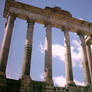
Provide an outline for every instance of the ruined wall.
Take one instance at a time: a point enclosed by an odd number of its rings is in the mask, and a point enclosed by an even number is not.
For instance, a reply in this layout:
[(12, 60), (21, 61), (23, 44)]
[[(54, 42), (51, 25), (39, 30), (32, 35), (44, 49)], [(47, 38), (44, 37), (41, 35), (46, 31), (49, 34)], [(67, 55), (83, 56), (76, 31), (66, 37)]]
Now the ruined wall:
[[(20, 81), (19, 80), (15, 80), (7, 79), (7, 81), (6, 92), (20, 92)], [(1, 91), (0, 90), (0, 92), (1, 92)]]
[[(29, 92), (92, 92), (92, 88), (90, 87), (74, 86), (64, 87), (53, 87), (43, 82), (32, 81), (32, 86), (29, 87), (33, 90)], [(0, 88), (0, 92), (20, 92), (20, 88), (21, 84), (20, 85), (20, 80), (17, 80), (7, 79), (7, 82), (6, 91), (1, 89), (1, 85)]]

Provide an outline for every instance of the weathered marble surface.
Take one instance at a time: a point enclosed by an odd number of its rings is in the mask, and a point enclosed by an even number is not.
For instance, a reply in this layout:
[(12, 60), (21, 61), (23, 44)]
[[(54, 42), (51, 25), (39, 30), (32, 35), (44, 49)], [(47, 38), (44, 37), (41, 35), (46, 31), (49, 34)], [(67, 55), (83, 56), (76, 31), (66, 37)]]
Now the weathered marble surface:
[(60, 28), (60, 29), (64, 27), (68, 28), (69, 30), (66, 31), (78, 32), (76, 33), (82, 33), (90, 35), (92, 35), (92, 23), (82, 20), (76, 19), (77, 18), (72, 18), (72, 15), (68, 12), (64, 10), (61, 9), (61, 10), (57, 8), (47, 8), (43, 9), (39, 8), (29, 5), (24, 4), (19, 2), (17, 2), (10, 0), (10, 1), (8, 0), (7, 1), (4, 12), (4, 17), (7, 17), (8, 11), (11, 15), (12, 14), (16, 15), (16, 17), (20, 17), (19, 18), (27, 20), (27, 18), (34, 19), (36, 23), (37, 22), (41, 24), (45, 24), (43, 23), (48, 22), (54, 27)]

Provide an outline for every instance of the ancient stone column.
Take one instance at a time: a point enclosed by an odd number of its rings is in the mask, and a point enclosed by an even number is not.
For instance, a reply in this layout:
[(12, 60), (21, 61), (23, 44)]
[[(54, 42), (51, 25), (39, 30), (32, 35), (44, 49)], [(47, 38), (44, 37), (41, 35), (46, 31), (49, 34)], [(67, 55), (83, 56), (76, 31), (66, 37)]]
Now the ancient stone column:
[(34, 26), (34, 21), (30, 20), (26, 21), (28, 22), (28, 26), (26, 39), (25, 43), (24, 56), (23, 63), (22, 72), (22, 76), (20, 77), (26, 76), (30, 76), (31, 60), (32, 48), (33, 32)]
[(90, 72), (91, 83), (92, 85), (92, 60), (91, 49), (90, 44), (86, 44), (87, 55), (88, 59), (89, 70)]
[(26, 39), (25, 43), (24, 56), (22, 69), (22, 73), (20, 77), (21, 81), (21, 88), (20, 92), (33, 92), (32, 89), (32, 84), (30, 74), (31, 65), (31, 61), (32, 47), (33, 33), (34, 25), (34, 21), (29, 19), (28, 21), (27, 19), (28, 26)]
[(45, 68), (44, 77), (44, 81), (50, 83), (48, 84), (53, 84), (52, 75), (52, 34), (51, 25), (47, 24), (49, 25), (44, 26), (46, 27), (46, 31), (45, 44)]
[(71, 55), (70, 41), (69, 32), (68, 31), (64, 31), (64, 41), (65, 55), (65, 66), (66, 80), (66, 85), (74, 85), (75, 84), (73, 80), (72, 64)]
[(89, 70), (87, 57), (86, 46), (84, 36), (83, 34), (78, 34), (80, 39), (81, 48), (82, 60), (83, 69), (84, 77), (85, 86), (89, 86), (91, 82), (90, 78), (90, 74)]
[(6, 76), (6, 72), (5, 74), (6, 70), (7, 63), (9, 51), (11, 41), (12, 35), (14, 24), (15, 17), (13, 16), (9, 16), (8, 19), (5, 29), (4, 37), (2, 43), (0, 57), (0, 76), (6, 77), (4, 76)]

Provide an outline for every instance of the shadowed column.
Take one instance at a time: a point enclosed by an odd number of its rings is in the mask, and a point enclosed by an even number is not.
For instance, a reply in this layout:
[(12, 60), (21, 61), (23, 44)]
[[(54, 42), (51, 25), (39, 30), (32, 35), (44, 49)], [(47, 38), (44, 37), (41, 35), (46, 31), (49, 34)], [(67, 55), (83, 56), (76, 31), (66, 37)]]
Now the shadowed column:
[(92, 60), (91, 49), (90, 44), (86, 44), (87, 55), (88, 59), (89, 70), (90, 72), (91, 83), (92, 85)]
[(0, 76), (6, 77), (4, 76), (6, 76), (6, 72), (5, 74), (6, 71), (6, 69), (8, 58), (9, 50), (11, 41), (12, 35), (14, 24), (15, 17), (13, 16), (9, 16), (8, 19), (5, 29), (4, 37), (2, 43), (0, 57)]
[(84, 78), (85, 86), (89, 86), (90, 84), (91, 83), (89, 70), (87, 57), (86, 46), (84, 36), (83, 34), (78, 34), (80, 38), (81, 50), (82, 58), (82, 62), (83, 68)]
[(68, 31), (64, 31), (64, 41), (65, 55), (65, 67), (66, 73), (65, 71), (66, 75), (66, 82), (67, 84), (65, 85), (74, 85), (76, 83), (73, 82), (73, 78), (72, 65), (71, 54), (70, 41), (69, 32)]
[(35, 23), (31, 20), (26, 21), (28, 22), (28, 26), (26, 39), (25, 43), (24, 56), (23, 63), (22, 72), (22, 76), (20, 77), (26, 76), (26, 75), (30, 76), (30, 69), (31, 65), (29, 64), (31, 64), (31, 60), (32, 48), (33, 32), (34, 24)]
[(51, 26), (49, 25), (44, 26), (46, 27), (46, 31), (45, 44), (45, 68), (44, 77), (44, 81), (49, 82), (47, 83), (53, 84), (52, 75), (52, 33)]

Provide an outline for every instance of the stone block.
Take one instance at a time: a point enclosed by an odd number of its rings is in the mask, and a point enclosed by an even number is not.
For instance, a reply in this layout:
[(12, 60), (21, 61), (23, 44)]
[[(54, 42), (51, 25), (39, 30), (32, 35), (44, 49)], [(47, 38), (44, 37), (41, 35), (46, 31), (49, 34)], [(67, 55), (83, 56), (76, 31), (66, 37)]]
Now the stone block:
[(21, 81), (20, 86), (21, 86), (20, 91), (21, 92), (32, 92), (32, 82), (30, 76), (28, 76), (24, 75), (20, 81)]
[(76, 86), (73, 86), (68, 88), (68, 92), (81, 92), (81, 88)]

